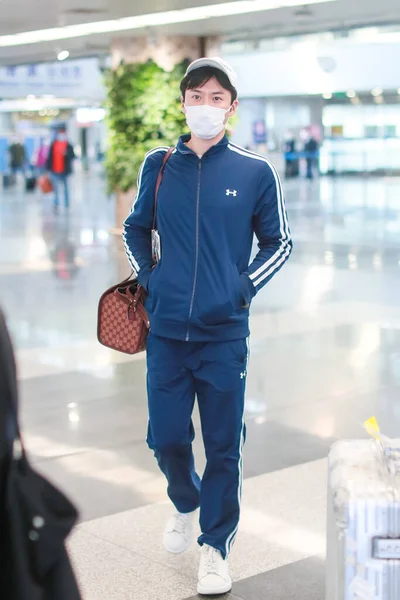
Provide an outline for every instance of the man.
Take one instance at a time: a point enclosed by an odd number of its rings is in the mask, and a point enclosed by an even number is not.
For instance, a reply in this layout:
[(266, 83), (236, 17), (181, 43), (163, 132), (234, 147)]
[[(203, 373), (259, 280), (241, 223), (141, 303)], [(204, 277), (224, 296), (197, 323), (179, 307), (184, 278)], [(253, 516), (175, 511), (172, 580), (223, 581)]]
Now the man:
[[(139, 174), (137, 198), (133, 210), (124, 225), (124, 241), (128, 257), (142, 286), (148, 291), (146, 305), (151, 325), (147, 349), (149, 417), (148, 443), (168, 481), (168, 494), (177, 511), (167, 524), (164, 535), (164, 546), (172, 553), (182, 553), (190, 544), (195, 511), (200, 507), (201, 545), (198, 592), (205, 595), (222, 594), (230, 590), (232, 585), (227, 560), (238, 530), (242, 481), (242, 451), (245, 438), (244, 411), (249, 307), (253, 297), (283, 265), (291, 251), (291, 241), (280, 181), (275, 170), (268, 160), (230, 143), (224, 133), (228, 119), (236, 113), (238, 104), (235, 72), (223, 60), (203, 58), (191, 63), (181, 84), (182, 106), (191, 134), (182, 136), (167, 163), (158, 198), (157, 222), (161, 251), (161, 259), (153, 270), (151, 235), (155, 184), (167, 147), (156, 148), (147, 154)], [(191, 418), (196, 395), (198, 400), (207, 465), (201, 482), (196, 472), (192, 448), (194, 430)], [(254, 231), (258, 237), (260, 250), (249, 267)]]
[(19, 172), (23, 171), (25, 167), (27, 161), (26, 152), (25, 148), (18, 138), (14, 138), (13, 143), (9, 146), (10, 162), (10, 167), (13, 174), (15, 175)]
[(72, 163), (75, 158), (73, 147), (67, 140), (66, 132), (66, 128), (59, 129), (55, 140), (52, 144), (50, 148), (46, 164), (46, 168), (52, 175), (52, 180), (55, 194), (54, 199), (54, 210), (58, 213), (59, 205), (59, 188), (63, 185), (64, 191), (64, 198), (65, 208), (69, 209), (69, 197), (68, 178), (72, 171)]
[(306, 163), (307, 167), (306, 178), (310, 180), (314, 179), (314, 167), (318, 165), (318, 143), (314, 136), (310, 132), (304, 145), (304, 150), (306, 157)]
[(296, 142), (293, 134), (290, 130), (284, 134), (284, 148), (285, 170), (285, 179), (288, 178), (298, 176), (298, 172), (299, 162), (296, 156)]

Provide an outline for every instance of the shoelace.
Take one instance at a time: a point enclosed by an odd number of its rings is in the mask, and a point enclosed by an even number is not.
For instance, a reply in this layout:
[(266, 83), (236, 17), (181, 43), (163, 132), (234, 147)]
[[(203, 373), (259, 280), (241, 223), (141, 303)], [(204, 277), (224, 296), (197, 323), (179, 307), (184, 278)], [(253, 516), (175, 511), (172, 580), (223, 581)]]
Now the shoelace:
[(207, 573), (217, 573), (218, 575), (217, 561), (216, 561), (218, 550), (215, 550), (217, 549), (211, 547), (207, 547), (206, 549), (205, 560), (205, 566)]
[(186, 533), (187, 524), (187, 520), (186, 516), (178, 513), (175, 516), (175, 523), (173, 531), (174, 531), (182, 535)]

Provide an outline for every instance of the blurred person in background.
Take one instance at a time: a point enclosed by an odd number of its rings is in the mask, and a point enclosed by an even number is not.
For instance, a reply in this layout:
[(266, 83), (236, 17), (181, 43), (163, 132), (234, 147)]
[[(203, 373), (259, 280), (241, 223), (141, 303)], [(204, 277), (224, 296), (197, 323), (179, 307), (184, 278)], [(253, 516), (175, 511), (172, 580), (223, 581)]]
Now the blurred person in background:
[[(162, 256), (154, 269), (152, 258), (152, 232), (155, 184), (168, 148), (159, 146), (147, 154), (139, 174), (137, 195), (133, 210), (124, 223), (124, 242), (128, 258), (141, 284), (148, 292), (146, 303), (150, 324), (147, 348), (149, 424), (147, 441), (168, 481), (168, 494), (176, 510), (163, 532), (166, 551), (177, 554), (184, 552), (192, 541), (194, 516), (200, 507), (201, 555), (197, 590), (202, 595), (224, 594), (232, 588), (227, 560), (238, 531), (242, 483), (242, 454), (246, 433), (244, 421), (244, 400), (248, 358), (249, 310), (253, 297), (279, 270), (290, 255), (292, 245), (281, 186), (277, 172), (268, 159), (230, 143), (225, 132), (228, 120), (237, 112), (236, 73), (223, 60), (203, 58), (191, 63), (181, 84), (182, 106), (191, 133), (182, 136), (167, 163), (159, 192), (157, 214), (158, 232), (153, 232)], [(196, 395), (198, 400), (207, 465), (201, 481), (196, 471), (192, 445), (195, 433), (191, 417)], [(259, 252), (249, 266), (254, 232), (259, 240)]]
[(39, 147), (37, 151), (35, 159), (34, 164), (40, 175), (45, 172), (48, 158), (50, 149), (50, 140), (47, 138), (41, 138)]
[(285, 178), (288, 178), (298, 176), (299, 172), (299, 163), (298, 159), (295, 155), (296, 149), (296, 143), (294, 135), (291, 131), (287, 131), (284, 136), (284, 148), (285, 170)]
[(317, 141), (310, 131), (307, 136), (304, 146), (304, 151), (306, 155), (306, 167), (307, 165), (306, 178), (312, 180), (314, 177), (314, 170), (316, 170), (318, 165), (318, 152), (319, 146)]
[(64, 200), (65, 208), (68, 209), (70, 204), (69, 195), (68, 177), (72, 172), (72, 165), (75, 155), (72, 145), (67, 141), (67, 133), (65, 128), (60, 128), (57, 133), (56, 138), (51, 144), (46, 163), (46, 170), (50, 172), (54, 188), (54, 211), (58, 213), (60, 198), (60, 188), (63, 187), (64, 191)]
[(10, 164), (10, 168), (13, 174), (23, 171), (25, 167), (27, 158), (25, 148), (24, 146), (18, 138), (14, 138), (11, 145), (9, 146)]

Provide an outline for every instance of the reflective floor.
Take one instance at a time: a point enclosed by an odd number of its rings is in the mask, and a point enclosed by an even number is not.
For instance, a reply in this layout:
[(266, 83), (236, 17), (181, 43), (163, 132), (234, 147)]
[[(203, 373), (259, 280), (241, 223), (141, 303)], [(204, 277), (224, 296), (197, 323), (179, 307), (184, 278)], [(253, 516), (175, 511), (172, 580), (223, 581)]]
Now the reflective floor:
[[(386, 435), (399, 435), (400, 419), (400, 179), (337, 178), (312, 182), (290, 181), (284, 183), (295, 248), (287, 267), (253, 300), (251, 354), (247, 393), (248, 439), (245, 452), (245, 476), (242, 527), (231, 560), (234, 588), (228, 597), (246, 600), (323, 599), (324, 593), (326, 458), (331, 443), (341, 437), (364, 437), (362, 422), (375, 413)], [(96, 340), (96, 307), (101, 292), (130, 272), (118, 240), (108, 232), (114, 223), (114, 204), (106, 195), (104, 182), (98, 173), (74, 176), (70, 214), (53, 215), (51, 201), (37, 192), (27, 195), (20, 189), (0, 192), (0, 301), (9, 319), (18, 358), (24, 432), (30, 454), (37, 467), (65, 490), (80, 507), (82, 520), (69, 544), (86, 600), (183, 600), (195, 598), (198, 551), (195, 545), (185, 556), (168, 556), (161, 546), (161, 532), (171, 509), (166, 499), (165, 484), (144, 441), (146, 427), (145, 356), (131, 358), (100, 347)], [(200, 438), (195, 441), (199, 465), (204, 465)]]

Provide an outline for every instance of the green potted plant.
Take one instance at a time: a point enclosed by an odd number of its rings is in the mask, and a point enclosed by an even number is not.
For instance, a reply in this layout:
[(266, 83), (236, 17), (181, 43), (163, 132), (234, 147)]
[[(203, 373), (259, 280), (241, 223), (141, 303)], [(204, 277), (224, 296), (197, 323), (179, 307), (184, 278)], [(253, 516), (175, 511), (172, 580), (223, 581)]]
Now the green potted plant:
[(170, 72), (165, 71), (152, 60), (146, 63), (128, 64), (122, 62), (116, 69), (108, 72), (106, 76), (109, 137), (109, 147), (106, 160), (106, 168), (109, 192), (116, 192), (116, 227), (119, 231), (132, 205), (139, 168), (147, 151), (159, 145), (174, 146), (178, 138), (185, 129), (185, 117), (181, 110), (179, 94), (179, 83), (184, 75), (186, 63), (179, 64)]

